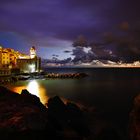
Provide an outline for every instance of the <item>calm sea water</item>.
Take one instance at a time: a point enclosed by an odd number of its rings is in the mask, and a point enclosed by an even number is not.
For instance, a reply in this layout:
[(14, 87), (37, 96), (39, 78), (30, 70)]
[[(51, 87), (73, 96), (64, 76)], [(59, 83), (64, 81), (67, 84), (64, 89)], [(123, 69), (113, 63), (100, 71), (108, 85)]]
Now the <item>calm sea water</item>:
[(21, 92), (21, 90), (26, 88), (32, 93), (40, 97), (42, 103), (47, 103), (48, 98), (57, 95), (67, 100), (73, 101), (83, 105), (87, 107), (88, 108), (92, 107), (96, 107), (99, 111), (103, 112), (103, 116), (108, 120), (112, 121), (113, 123), (121, 126), (127, 124), (130, 110), (132, 109), (133, 101), (134, 97), (138, 94), (140, 94), (140, 69), (126, 68), (90, 68), (78, 68), (80, 69), (74, 68), (47, 68), (49, 69), (45, 69), (49, 72), (65, 73), (78, 72), (84, 72), (88, 74), (89, 76), (84, 78), (78, 79), (58, 79), (38, 80), (34, 80), (20, 81), (7, 86), (12, 90), (17, 92)]

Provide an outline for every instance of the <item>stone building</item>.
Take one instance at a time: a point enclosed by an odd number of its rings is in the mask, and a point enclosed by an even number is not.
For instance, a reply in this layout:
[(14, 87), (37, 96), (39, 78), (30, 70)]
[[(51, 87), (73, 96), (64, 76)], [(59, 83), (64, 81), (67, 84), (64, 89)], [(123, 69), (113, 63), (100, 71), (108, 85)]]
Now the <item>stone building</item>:
[(19, 52), (14, 50), (10, 48), (4, 48), (0, 46), (0, 67), (1, 69), (8, 68), (12, 68), (16, 66), (16, 62), (17, 58), (21, 55), (20, 54)]
[(30, 56), (20, 57), (17, 59), (17, 66), (20, 70), (21, 73), (27, 73), (40, 72), (41, 66), (41, 58), (39, 57), (37, 57), (36, 52), (36, 50), (34, 46), (30, 48)]
[(8, 48), (4, 48), (0, 46), (0, 75), (10, 75), (12, 71), (15, 71), (15, 73), (19, 72), (19, 71), (23, 73), (27, 72), (30, 73), (35, 72), (39, 72), (41, 68), (41, 58), (36, 55), (36, 50), (34, 46), (30, 48), (30, 55), (27, 55), (14, 50), (15, 49)]
[(1, 45), (0, 48), (0, 75), (10, 75), (11, 73), (11, 69), (15, 68), (16, 67), (17, 59), (21, 54), (17, 51), (13, 50), (15, 49), (7, 48), (3, 48)]

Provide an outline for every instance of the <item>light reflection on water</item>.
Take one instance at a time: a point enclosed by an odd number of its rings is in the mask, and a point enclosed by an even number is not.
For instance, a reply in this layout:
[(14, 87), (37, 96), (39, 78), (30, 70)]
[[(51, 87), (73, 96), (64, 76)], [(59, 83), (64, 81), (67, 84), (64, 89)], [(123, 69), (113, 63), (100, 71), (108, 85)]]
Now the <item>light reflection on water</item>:
[(39, 96), (39, 87), (38, 83), (34, 80), (30, 82), (29, 83), (27, 87), (27, 90), (31, 93), (37, 96), (38, 98)]
[(37, 95), (40, 99), (43, 104), (48, 102), (48, 97), (52, 97), (56, 95), (57, 95), (62, 98), (65, 103), (67, 100), (82, 104), (83, 105), (90, 108), (94, 107), (98, 110), (104, 112), (104, 116), (110, 121), (114, 122), (116, 124), (120, 125), (121, 127), (127, 123), (129, 114), (129, 112), (133, 104), (133, 100), (135, 96), (139, 93), (140, 93), (140, 85), (139, 87), (140, 81), (140, 69), (51, 69), (47, 69), (48, 72), (68, 73), (69, 72), (73, 73), (74, 72), (84, 72), (90, 75), (86, 77), (81, 79), (53, 79), (25, 81), (18, 81), (17, 83), (13, 83), (8, 87), (12, 90), (19, 93), (23, 90), (21, 89), (26, 89), (33, 94)]
[(12, 86), (8, 87), (13, 91), (17, 93), (21, 94), (21, 93), (23, 89), (27, 89), (31, 94), (35, 95), (40, 98), (40, 101), (44, 104), (46, 104), (48, 100), (47, 91), (44, 87), (39, 84), (38, 81), (34, 80), (33, 80), (26, 82), (26, 85), (25, 82), (24, 83), (25, 85), (19, 85), (21, 84), (14, 86), (10, 87)]
[(22, 89), (26, 89), (26, 86), (19, 86), (11, 88), (10, 87), (11, 90), (17, 93), (21, 94)]
[[(19, 81), (16, 83), (8, 86), (8, 88), (17, 93), (21, 94), (21, 93), (23, 89), (27, 89), (30, 93), (39, 97), (41, 102), (46, 105), (48, 101), (49, 98), (58, 95), (66, 105), (67, 102), (72, 102), (76, 104), (81, 108), (84, 108), (84, 104), (83, 106), (80, 101), (76, 100), (78, 101), (71, 100), (69, 97), (70, 94), (66, 92), (67, 90), (72, 93), (70, 89), (71, 87), (73, 90), (74, 86), (74, 84), (73, 86), (75, 80), (58, 80), (54, 79), (56, 80), (35, 80)], [(53, 89), (53, 92), (49, 92), (52, 91)], [(64, 93), (63, 91), (64, 89)]]

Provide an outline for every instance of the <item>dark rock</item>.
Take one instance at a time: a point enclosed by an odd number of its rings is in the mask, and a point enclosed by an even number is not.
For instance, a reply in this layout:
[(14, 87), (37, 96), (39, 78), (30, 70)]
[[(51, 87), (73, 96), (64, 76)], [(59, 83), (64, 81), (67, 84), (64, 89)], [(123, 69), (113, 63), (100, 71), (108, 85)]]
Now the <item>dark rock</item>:
[(47, 107), (48, 105), (48, 113), (49, 119), (53, 124), (56, 128), (61, 129), (67, 125), (67, 118), (66, 107), (64, 103), (63, 104), (62, 100), (57, 96), (54, 97), (49, 99), (48, 102)]
[(30, 93), (29, 92), (28, 90), (24, 89), (23, 89), (21, 93), (21, 98), (22, 102), (26, 102), (27, 105), (28, 103), (31, 104), (35, 105), (41, 108), (42, 109), (46, 110), (46, 107), (41, 104), (43, 103), (41, 103), (39, 98), (36, 96)]
[(57, 96), (56, 96), (52, 98), (51, 97), (48, 101), (48, 105), (47, 103), (48, 108), (55, 110), (55, 111), (62, 110), (62, 111), (65, 110), (66, 106), (65, 108), (65, 105), (61, 99)]
[(73, 103), (68, 102), (67, 105), (67, 112), (69, 125), (82, 136), (88, 136), (90, 133), (86, 123), (86, 120), (83, 114), (83, 113), (77, 105)]
[(0, 102), (2, 99), (2, 101), (6, 99), (7, 97), (7, 99), (11, 99), (11, 100), (18, 96), (18, 94), (14, 92), (11, 91), (5, 87), (1, 86), (0, 87)]
[(87, 76), (87, 74), (85, 73), (61, 73), (63, 74), (57, 73), (49, 73), (44, 77), (49, 78), (81, 78)]
[(95, 140), (121, 140), (121, 138), (115, 129), (111, 128), (106, 128), (102, 130), (98, 135), (99, 136), (96, 136)]
[[(0, 135), (1, 139), (14, 138), (20, 138), (20, 139), (24, 138), (28, 138), (30, 139), (36, 137), (36, 136), (41, 137), (42, 135), (46, 135), (55, 134), (55, 132), (48, 121), (47, 116), (47, 110), (43, 104), (41, 104), (38, 98), (30, 94), (24, 94), (22, 95), (12, 92), (4, 87), (0, 87)], [(15, 136), (16, 132), (18, 135)], [(33, 102), (32, 100), (33, 98)]]
[(140, 140), (140, 95), (139, 95), (135, 97), (134, 101), (134, 105), (132, 110), (130, 114), (130, 122), (129, 126), (130, 128), (130, 132), (129, 132), (131, 140)]
[(77, 105), (76, 105), (72, 103), (67, 103), (67, 105), (64, 104), (61, 99), (57, 96), (53, 97), (55, 98), (50, 98), (48, 102), (48, 112), (49, 120), (51, 121), (55, 128), (62, 131), (67, 129), (69, 128), (73, 131), (77, 132), (80, 136), (84, 137), (89, 135), (89, 130), (86, 124), (86, 122), (84, 116), (82, 112)]
[[(82, 116), (83, 114), (79, 107), (75, 104), (70, 102), (67, 102), (66, 106), (69, 114), (70, 114), (68, 115), (69, 117), (71, 116), (71, 117), (79, 117)], [(71, 114), (74, 116), (71, 116)], [(70, 116), (69, 115), (70, 115)]]
[(22, 96), (24, 94), (27, 95), (32, 93), (28, 93), (30, 92), (26, 89), (23, 89), (21, 93)]
[(9, 95), (7, 96), (14, 95), (12, 96), (16, 95), (16, 93), (11, 91), (5, 87), (4, 86), (0, 86), (0, 98), (1, 96), (5, 96)]
[(21, 94), (19, 94), (12, 92), (6, 88), (4, 87), (0, 87), (0, 133), (1, 139), (10, 139), (8, 138), (17, 139), (42, 139), (47, 136), (47, 139), (78, 139), (82, 140), (87, 134), (88, 130), (86, 125), (85, 124), (85, 119), (82, 112), (77, 105), (68, 102), (66, 106), (61, 99), (57, 96), (53, 97), (55, 98), (50, 98), (48, 102), (48, 108), (47, 108), (40, 102), (39, 98), (34, 95), (30, 94), (26, 89), (22, 90)]

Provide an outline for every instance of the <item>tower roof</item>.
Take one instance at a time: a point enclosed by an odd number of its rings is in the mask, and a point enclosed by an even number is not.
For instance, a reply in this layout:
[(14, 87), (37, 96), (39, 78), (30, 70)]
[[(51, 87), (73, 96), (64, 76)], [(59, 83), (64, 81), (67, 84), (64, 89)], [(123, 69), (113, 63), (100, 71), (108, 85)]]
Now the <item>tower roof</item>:
[(35, 46), (32, 46), (31, 49), (36, 50)]

